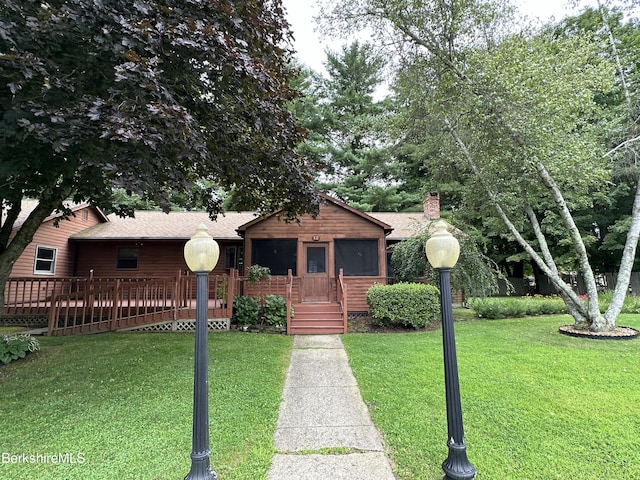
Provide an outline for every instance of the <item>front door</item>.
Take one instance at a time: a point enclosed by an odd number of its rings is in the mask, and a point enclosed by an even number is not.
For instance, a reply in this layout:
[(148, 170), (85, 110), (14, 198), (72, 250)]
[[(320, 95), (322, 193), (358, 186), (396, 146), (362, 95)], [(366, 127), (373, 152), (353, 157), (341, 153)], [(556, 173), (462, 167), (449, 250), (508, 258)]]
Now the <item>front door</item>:
[(302, 285), (303, 302), (325, 302), (329, 301), (329, 281), (327, 256), (328, 252), (328, 244), (320, 243), (315, 243), (311, 244), (305, 244), (305, 262), (304, 266), (305, 270)]

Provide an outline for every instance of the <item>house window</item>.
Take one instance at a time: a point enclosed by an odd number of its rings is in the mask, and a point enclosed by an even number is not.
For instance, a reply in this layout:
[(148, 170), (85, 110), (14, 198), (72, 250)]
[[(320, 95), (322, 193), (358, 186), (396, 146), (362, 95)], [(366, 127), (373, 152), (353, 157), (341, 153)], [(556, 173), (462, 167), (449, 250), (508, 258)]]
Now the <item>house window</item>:
[(378, 239), (336, 239), (334, 243), (335, 251), (335, 268), (337, 273), (341, 267), (345, 276), (379, 276)]
[(36, 252), (34, 268), (34, 274), (49, 274), (53, 275), (55, 272), (55, 265), (56, 261), (57, 249), (55, 248), (40, 246), (36, 246)]
[(224, 250), (224, 269), (237, 269), (239, 262), (240, 248), (237, 246), (226, 246)]
[(138, 269), (138, 246), (132, 246), (130, 247), (118, 247), (117, 252), (117, 256), (116, 269)]
[(270, 268), (271, 275), (286, 275), (290, 268), (295, 276), (296, 274), (297, 248), (297, 239), (252, 239), (252, 264)]

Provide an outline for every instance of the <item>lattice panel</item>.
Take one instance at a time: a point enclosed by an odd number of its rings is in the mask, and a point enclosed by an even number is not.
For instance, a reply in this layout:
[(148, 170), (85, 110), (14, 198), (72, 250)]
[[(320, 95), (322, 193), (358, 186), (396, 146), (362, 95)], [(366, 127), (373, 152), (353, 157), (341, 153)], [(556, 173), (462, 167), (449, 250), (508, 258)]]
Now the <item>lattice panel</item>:
[[(171, 332), (175, 331), (180, 332), (186, 332), (195, 331), (195, 320), (179, 320), (175, 322), (169, 321), (148, 325), (145, 325), (128, 329), (125, 331), (140, 332)], [(208, 319), (208, 327), (209, 331), (229, 331), (230, 319)]]
[(9, 326), (14, 326), (39, 327), (47, 327), (48, 323), (48, 319), (45, 317), (38, 317), (19, 316), (15, 317), (2, 317), (0, 320), (0, 325)]
[(366, 320), (370, 319), (370, 314), (367, 312), (348, 312), (348, 320), (354, 321), (359, 320)]

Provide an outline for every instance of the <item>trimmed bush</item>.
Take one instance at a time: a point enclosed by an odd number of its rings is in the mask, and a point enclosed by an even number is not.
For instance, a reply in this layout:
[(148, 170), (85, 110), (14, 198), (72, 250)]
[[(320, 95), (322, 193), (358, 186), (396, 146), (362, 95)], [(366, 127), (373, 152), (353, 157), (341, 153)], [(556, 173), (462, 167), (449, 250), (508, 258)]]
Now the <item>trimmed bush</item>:
[(38, 340), (27, 334), (17, 334), (12, 336), (3, 335), (0, 344), (0, 364), (6, 364), (24, 357), (30, 352), (38, 351), (40, 346)]
[(232, 323), (240, 325), (252, 325), (260, 323), (260, 308), (258, 300), (256, 298), (248, 296), (235, 296), (233, 306)]
[(400, 324), (404, 326), (416, 328), (425, 327), (438, 318), (439, 312), (439, 290), (435, 286), (416, 283), (402, 283), (393, 285), (374, 285), (367, 292), (366, 297), (372, 319), (380, 326), (395, 325)]
[(529, 316), (564, 314), (568, 313), (566, 307), (561, 297), (551, 297), (491, 297), (473, 298), (468, 300), (468, 304), (476, 313), (478, 317), (491, 319), (510, 318)]

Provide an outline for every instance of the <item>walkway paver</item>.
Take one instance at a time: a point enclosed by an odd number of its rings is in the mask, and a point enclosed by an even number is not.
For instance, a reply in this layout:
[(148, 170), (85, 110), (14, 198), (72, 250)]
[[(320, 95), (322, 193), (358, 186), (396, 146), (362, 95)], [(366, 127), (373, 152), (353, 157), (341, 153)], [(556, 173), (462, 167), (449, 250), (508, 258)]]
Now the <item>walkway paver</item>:
[[(339, 335), (295, 336), (294, 347), (286, 379), (275, 438), (275, 444), (279, 453), (274, 456), (268, 476), (268, 480), (321, 480), (325, 479), (346, 480), (395, 480), (390, 464), (384, 453), (383, 443), (371, 420), (348, 362), (348, 359)], [(326, 449), (330, 454), (323, 454)]]

